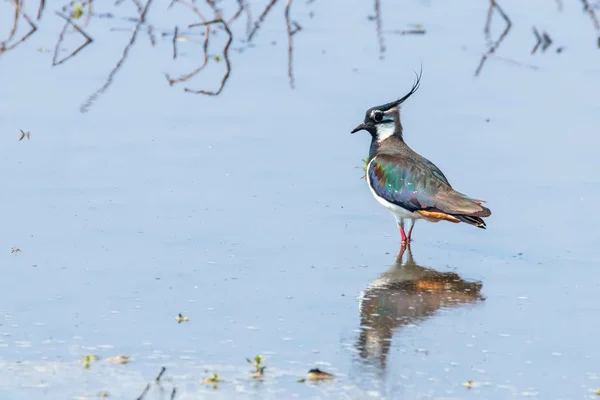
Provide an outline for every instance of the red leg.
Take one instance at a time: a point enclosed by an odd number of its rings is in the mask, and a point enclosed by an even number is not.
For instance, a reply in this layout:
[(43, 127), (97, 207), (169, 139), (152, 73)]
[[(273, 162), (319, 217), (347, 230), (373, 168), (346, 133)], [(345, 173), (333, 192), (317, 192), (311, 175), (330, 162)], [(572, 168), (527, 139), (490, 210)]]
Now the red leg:
[(397, 226), (399, 226), (401, 238), (401, 242), (402, 244), (406, 244), (408, 241), (403, 225), (404, 224), (400, 224)]
[(413, 219), (412, 224), (409, 230), (407, 240), (409, 243), (411, 240), (412, 232), (414, 227), (416, 223), (416, 220), (414, 220)]
[(397, 263), (401, 263), (402, 262), (402, 258), (407, 248), (407, 244), (406, 243), (402, 243), (400, 251), (398, 255), (397, 256), (397, 260), (396, 258)]

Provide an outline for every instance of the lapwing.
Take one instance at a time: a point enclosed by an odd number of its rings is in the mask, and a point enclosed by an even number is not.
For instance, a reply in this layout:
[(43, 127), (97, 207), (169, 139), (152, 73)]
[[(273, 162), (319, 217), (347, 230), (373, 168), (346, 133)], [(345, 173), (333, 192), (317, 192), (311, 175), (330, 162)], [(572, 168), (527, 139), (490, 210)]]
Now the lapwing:
[[(394, 215), (400, 232), (402, 243), (409, 243), (416, 220), (421, 219), (433, 222), (443, 220), (455, 223), (463, 222), (485, 230), (486, 225), (482, 218), (490, 216), (492, 211), (481, 204), (485, 201), (472, 198), (453, 189), (443, 172), (434, 164), (411, 149), (404, 141), (400, 113), (400, 105), (416, 92), (419, 87), (421, 75), (418, 75), (412, 89), (403, 97), (395, 101), (368, 109), (363, 122), (350, 132), (355, 133), (365, 129), (372, 137), (365, 176), (370, 190), (375, 199)], [(411, 225), (407, 235), (404, 228), (406, 220), (410, 221)]]

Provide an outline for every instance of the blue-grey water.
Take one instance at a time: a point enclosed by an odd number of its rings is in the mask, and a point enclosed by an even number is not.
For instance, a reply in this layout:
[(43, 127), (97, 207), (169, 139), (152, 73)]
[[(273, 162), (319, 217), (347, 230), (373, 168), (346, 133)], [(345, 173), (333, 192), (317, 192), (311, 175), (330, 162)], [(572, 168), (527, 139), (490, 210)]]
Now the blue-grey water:
[[(112, 84), (84, 114), (79, 108), (105, 81), (129, 41), (135, 23), (121, 19), (91, 18), (87, 31), (95, 41), (66, 63), (52, 68), (53, 50), (64, 21), (54, 14), (62, 5), (49, 2), (41, 20), (36, 21), (37, 3), (24, 4), (39, 30), (19, 46), (0, 55), (0, 222), (0, 399), (95, 398), (104, 390), (114, 399), (136, 399), (151, 381), (146, 399), (174, 398), (509, 399), (530, 396), (541, 399), (593, 399), (600, 384), (600, 264), (597, 259), (600, 189), (598, 151), (600, 144), (600, 55), (593, 23), (579, 2), (532, 1), (505, 0), (500, 4), (513, 23), (509, 33), (475, 78), (481, 57), (502, 31), (505, 22), (495, 13), (488, 40), (484, 33), (488, 2), (380, 1), (382, 38), (378, 40), (373, 2), (294, 1), (290, 17), (303, 27), (293, 37), (294, 90), (290, 88), (284, 1), (280, 0), (265, 19), (248, 49), (245, 44), (246, 14), (234, 23), (230, 77), (219, 97), (184, 93), (185, 84), (170, 87), (163, 75), (188, 73), (202, 63), (202, 37), (178, 43), (179, 57), (173, 61), (171, 36), (157, 36), (156, 47), (142, 30)], [(368, 133), (350, 134), (369, 107), (396, 99), (408, 91), (422, 64), (422, 88), (401, 107), (407, 144), (439, 166), (457, 190), (486, 200), (493, 213), (485, 231), (463, 224), (418, 222), (410, 252), (396, 261), (400, 241), (392, 216), (373, 199), (361, 175), (370, 140)], [(158, 32), (198, 21), (185, 6), (154, 1), (147, 16)], [(216, 61), (226, 36), (218, 30), (207, 69), (188, 83), (191, 89), (217, 90), (226, 63)], [(133, 2), (119, 5), (96, 3), (94, 12), (137, 17)], [(314, 366), (334, 374), (336, 380), (318, 383), (298, 382)], [(252, 379), (245, 357), (265, 356), (265, 379)], [(530, 53), (536, 41), (531, 26), (550, 34), (554, 43), (544, 52)], [(0, 30), (4, 36), (12, 27), (13, 5), (0, 3)], [(69, 33), (62, 56), (79, 45), (81, 38)], [(251, 1), (252, 19), (256, 20), (268, 2)], [(218, 372), (221, 382), (216, 389), (199, 380)], [(108, 362), (108, 358), (122, 354), (132, 358), (125, 366)], [(100, 356), (87, 370), (80, 360), (88, 353)], [(393, 30), (413, 30), (418, 23), (426, 34), (400, 35)], [(163, 365), (167, 368), (160, 387), (152, 382)], [(26, 22), (20, 23), (16, 36), (26, 33)], [(236, 7), (220, 2), (230, 16)], [(177, 324), (178, 312), (190, 320)]]

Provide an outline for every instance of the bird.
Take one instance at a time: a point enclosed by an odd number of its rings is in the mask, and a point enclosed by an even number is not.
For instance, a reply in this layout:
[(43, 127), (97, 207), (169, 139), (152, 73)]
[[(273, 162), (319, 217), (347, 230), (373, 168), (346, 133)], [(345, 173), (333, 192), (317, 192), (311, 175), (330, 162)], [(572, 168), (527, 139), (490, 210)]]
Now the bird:
[[(473, 198), (454, 190), (443, 172), (432, 162), (420, 155), (407, 145), (404, 139), (399, 107), (419, 89), (422, 73), (418, 73), (411, 90), (398, 100), (368, 109), (363, 122), (351, 131), (352, 134), (361, 131), (367, 131), (371, 136), (371, 141), (365, 176), (370, 190), (375, 199), (393, 214), (400, 232), (401, 244), (411, 243), (415, 221), (421, 219), (432, 222), (447, 221), (455, 223), (463, 222), (485, 230), (486, 224), (482, 218), (491, 216), (491, 210), (483, 205), (486, 201)], [(411, 224), (407, 234), (405, 230), (405, 220)]]

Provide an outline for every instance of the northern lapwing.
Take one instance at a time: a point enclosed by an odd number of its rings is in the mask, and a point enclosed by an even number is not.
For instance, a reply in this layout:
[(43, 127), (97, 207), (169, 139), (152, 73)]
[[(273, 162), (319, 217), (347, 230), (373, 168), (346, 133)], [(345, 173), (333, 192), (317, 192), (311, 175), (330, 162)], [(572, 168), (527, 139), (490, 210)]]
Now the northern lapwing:
[[(416, 92), (419, 87), (421, 75), (418, 75), (415, 83), (409, 93), (395, 101), (368, 109), (363, 122), (350, 132), (355, 133), (362, 130), (368, 131), (372, 137), (365, 176), (371, 192), (378, 202), (391, 211), (395, 218), (400, 231), (402, 244), (410, 241), (416, 219), (423, 219), (433, 222), (444, 220), (455, 223), (464, 222), (485, 229), (486, 225), (482, 218), (490, 216), (492, 211), (481, 204), (485, 201), (472, 198), (454, 190), (441, 170), (434, 164), (411, 149), (404, 141), (400, 113), (400, 105)], [(411, 225), (407, 235), (404, 229), (405, 220), (411, 220)]]

